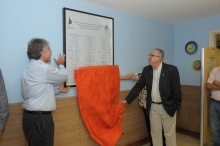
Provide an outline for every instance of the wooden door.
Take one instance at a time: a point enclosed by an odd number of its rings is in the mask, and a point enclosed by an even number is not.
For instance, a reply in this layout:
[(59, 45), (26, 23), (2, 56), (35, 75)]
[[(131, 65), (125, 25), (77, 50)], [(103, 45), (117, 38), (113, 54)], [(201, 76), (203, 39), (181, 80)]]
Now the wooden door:
[(206, 83), (208, 79), (209, 75), (211, 71), (214, 67), (220, 66), (220, 50), (216, 48), (203, 48), (202, 51), (202, 55), (201, 59), (202, 63), (202, 72), (201, 79), (202, 77), (201, 86), (202, 104), (201, 108), (202, 110), (201, 114), (202, 112), (201, 118), (202, 116), (201, 127), (201, 146), (212, 146), (212, 135), (210, 122), (209, 113), (208, 114), (209, 109), (210, 95), (210, 89), (209, 91), (206, 87)]

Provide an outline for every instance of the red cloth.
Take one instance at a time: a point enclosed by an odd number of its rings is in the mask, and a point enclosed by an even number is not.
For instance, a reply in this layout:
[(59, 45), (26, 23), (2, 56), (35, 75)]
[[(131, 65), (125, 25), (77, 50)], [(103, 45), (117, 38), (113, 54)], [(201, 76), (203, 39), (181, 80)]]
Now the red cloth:
[(77, 93), (78, 101), (79, 106), (81, 115), (86, 126), (92, 138), (98, 143), (102, 146), (115, 146), (122, 133), (122, 124), (121, 122), (123, 110), (125, 109), (124, 104), (118, 104), (118, 100), (120, 88), (120, 79), (119, 70), (118, 66), (107, 65), (105, 66), (96, 66), (82, 67), (74, 71), (74, 73), (76, 84)]

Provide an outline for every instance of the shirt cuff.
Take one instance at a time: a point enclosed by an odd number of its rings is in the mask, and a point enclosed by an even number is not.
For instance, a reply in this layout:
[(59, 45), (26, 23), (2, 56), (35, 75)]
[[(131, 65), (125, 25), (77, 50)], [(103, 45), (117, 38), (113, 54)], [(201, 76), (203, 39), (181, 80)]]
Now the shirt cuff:
[(65, 69), (64, 65), (61, 65), (60, 63), (59, 68), (59, 69), (64, 70)]

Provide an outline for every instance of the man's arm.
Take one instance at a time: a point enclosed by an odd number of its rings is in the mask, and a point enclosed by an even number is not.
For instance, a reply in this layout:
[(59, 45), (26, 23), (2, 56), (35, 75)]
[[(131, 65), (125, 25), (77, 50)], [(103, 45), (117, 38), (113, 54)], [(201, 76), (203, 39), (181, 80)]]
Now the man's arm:
[[(130, 104), (137, 96), (146, 85), (145, 82), (145, 77), (143, 76), (144, 77), (140, 76), (143, 74), (141, 73), (137, 72), (139, 73), (133, 73), (133, 75), (134, 75), (136, 79), (135, 79), (137, 82), (131, 90), (125, 99), (120, 102), (121, 103), (128, 103)], [(141, 72), (144, 72), (144, 68), (143, 71)]]
[(135, 73), (131, 73), (124, 75), (120, 76), (120, 80), (136, 80), (136, 76)]
[[(135, 78), (135, 73), (131, 73), (124, 75), (120, 76), (120, 80), (135, 80), (136, 76)], [(124, 104), (128, 102), (126, 100), (122, 100), (121, 102), (120, 100), (120, 103), (124, 103)]]
[(218, 91), (220, 90), (220, 82), (218, 81), (214, 81), (213, 83), (207, 82), (206, 84), (207, 88), (211, 90)]
[(218, 74), (219, 67), (215, 67), (217, 68), (213, 68), (209, 75), (209, 77), (206, 83), (206, 88), (214, 91), (219, 91), (220, 89), (220, 81), (218, 81), (217, 82), (216, 77)]
[[(120, 76), (120, 80), (135, 80), (135, 81), (139, 80), (139, 78), (138, 73), (130, 73), (128, 74), (127, 74)], [(123, 104), (127, 103), (127, 100), (123, 99), (125, 100), (120, 101), (120, 103), (125, 103)]]

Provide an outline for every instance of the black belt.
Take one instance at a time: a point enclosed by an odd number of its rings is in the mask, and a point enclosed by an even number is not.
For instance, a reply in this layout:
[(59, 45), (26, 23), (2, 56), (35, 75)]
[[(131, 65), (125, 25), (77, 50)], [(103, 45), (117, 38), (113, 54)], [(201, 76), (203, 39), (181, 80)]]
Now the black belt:
[(24, 110), (25, 113), (39, 115), (51, 115), (52, 112), (50, 111), (32, 111)]
[(220, 101), (216, 100), (212, 98), (211, 99), (212, 101), (220, 103)]
[(157, 104), (162, 104), (162, 102), (157, 102), (151, 101), (152, 103)]

